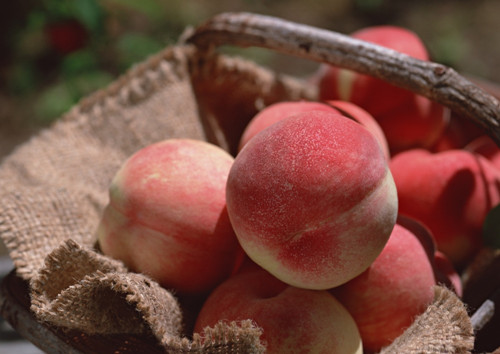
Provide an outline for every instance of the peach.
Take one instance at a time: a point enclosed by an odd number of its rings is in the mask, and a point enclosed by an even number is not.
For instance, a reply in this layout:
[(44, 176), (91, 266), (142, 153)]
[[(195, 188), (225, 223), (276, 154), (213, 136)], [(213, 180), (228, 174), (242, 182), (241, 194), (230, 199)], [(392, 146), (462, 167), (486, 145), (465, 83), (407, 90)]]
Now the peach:
[(363, 342), (363, 346), (366, 352), (377, 352), (402, 334), (418, 315), (422, 313), (433, 300), (435, 280), (432, 262), (425, 248), (414, 234), (400, 225), (396, 224), (386, 245), (381, 253), (367, 270), (352, 280), (329, 291), (347, 308), (353, 317), (358, 327)]
[(482, 155), (486, 158), (500, 171), (500, 147), (494, 142), (492, 138), (486, 135), (482, 135), (469, 142), (464, 148), (465, 150)]
[(235, 275), (224, 282), (212, 292), (203, 306), (197, 319), (194, 331), (203, 337), (203, 328), (212, 327), (220, 321), (230, 322), (251, 319), (263, 330), (261, 339), (266, 346), (266, 353), (326, 353), (330, 354), (339, 353), (362, 353), (362, 345), (358, 329), (353, 319), (347, 310), (327, 291), (317, 291), (297, 288), (283, 283), (264, 270), (260, 269), (243, 272)]
[(366, 128), (346, 117), (336, 113), (321, 111), (311, 111), (289, 117), (274, 124), (262, 131), (246, 144), (237, 156), (228, 176), (226, 195), (228, 214), (239, 241), (249, 257), (259, 265), (284, 282), (299, 287), (314, 289), (327, 289), (348, 281), (365, 270), (381, 252), (389, 237), (397, 216), (397, 193), (386, 159), (378, 141)]
[(438, 250), (445, 254), (459, 271), (474, 255), (482, 245), (482, 225), (489, 210), (500, 202), (500, 174), (487, 159), (477, 154), (462, 150), (449, 150), (437, 153), (432, 153), (423, 149), (414, 149), (399, 153), (393, 157), (390, 163), (390, 168), (396, 184), (399, 202), (399, 212), (418, 220), (429, 228), (436, 241)]
[(181, 293), (207, 293), (230, 275), (243, 254), (228, 218), (225, 197), (225, 188), (228, 174), (234, 160), (226, 151), (214, 145), (202, 141), (185, 139), (169, 139), (143, 148), (126, 160), (115, 176), (110, 187), (110, 198), (97, 231), (99, 245), (103, 253), (124, 262), (131, 270), (146, 273), (165, 287), (172, 288)]
[(389, 161), (390, 157), (390, 152), (387, 140), (383, 131), (377, 121), (373, 117), (370, 113), (358, 106), (352, 103), (347, 101), (335, 100), (331, 100), (326, 102), (339, 111), (343, 115), (354, 120), (369, 130), (376, 138), (380, 144), (385, 156)]
[(420, 222), (416, 220), (403, 215), (398, 215), (397, 223), (412, 233), (420, 242), (422, 246), (426, 251), (428, 257), (432, 264), (436, 281), (439, 284), (447, 287), (455, 292), (458, 296), (462, 296), (462, 286), (460, 277), (455, 268), (447, 256), (438, 250), (433, 236), (428, 228)]
[(337, 112), (334, 108), (324, 103), (309, 101), (281, 101), (283, 102), (278, 102), (264, 108), (250, 120), (243, 133), (240, 139), (239, 146), (240, 151), (246, 143), (255, 135), (269, 126), (291, 115), (303, 112), (314, 110), (330, 111)]
[[(449, 109), (433, 101), (374, 77), (353, 72), (349, 70), (323, 64), (319, 70), (318, 76), (319, 96), (320, 100), (340, 100), (349, 101), (361, 107), (370, 113), (377, 121), (383, 130), (392, 153), (415, 147), (430, 147), (438, 138), (446, 127), (449, 117)], [(423, 60), (429, 60), (427, 51), (420, 38), (414, 33), (404, 28), (393, 26), (375, 26), (362, 29), (351, 34), (352, 37), (386, 47), (407, 55)]]
[(484, 130), (469, 119), (453, 112), (451, 112), (449, 122), (444, 130), (438, 139), (429, 150), (436, 152), (455, 149), (461, 149), (474, 140), (484, 134)]
[(451, 262), (446, 255), (439, 251), (436, 250), (434, 258), (434, 265), (436, 277), (438, 283), (447, 287), (452, 290), (461, 298), (463, 294), (463, 287), (461, 278), (457, 271)]

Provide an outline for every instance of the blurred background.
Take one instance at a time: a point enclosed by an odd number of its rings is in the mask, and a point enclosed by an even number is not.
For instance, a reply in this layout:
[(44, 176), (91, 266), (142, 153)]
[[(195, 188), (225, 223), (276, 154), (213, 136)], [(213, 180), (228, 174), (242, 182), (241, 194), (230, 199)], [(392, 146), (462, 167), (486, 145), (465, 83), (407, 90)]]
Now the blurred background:
[[(0, 159), (32, 133), (49, 124), (86, 95), (108, 84), (132, 65), (167, 46), (175, 44), (179, 36), (187, 26), (197, 25), (216, 13), (227, 11), (247, 11), (271, 15), (348, 34), (367, 25), (392, 24), (406, 27), (416, 32), (428, 47), (433, 60), (454, 67), (458, 71), (500, 83), (500, 22), (497, 17), (500, 12), (500, 0), (426, 0), (416, 1), (378, 0), (195, 0), (74, 0), (70, 1), (48, 0), (5, 1), (0, 17), (0, 121)], [(298, 76), (308, 75), (316, 69), (316, 65), (277, 56), (267, 50), (247, 50), (242, 54), (263, 65)]]
[[(416, 32), (427, 46), (433, 60), (452, 67), (461, 73), (500, 84), (500, 0), (422, 0), (418, 1), (378, 0), (160, 0), (74, 0), (70, 1), (48, 0), (4, 1), (0, 17), (0, 160), (33, 134), (50, 124), (85, 96), (107, 85), (136, 63), (170, 45), (174, 45), (185, 28), (197, 25), (217, 13), (228, 11), (245, 11), (271, 15), (347, 34), (366, 26), (389, 24), (403, 26)], [(230, 54), (244, 56), (271, 69), (305, 78), (315, 72), (317, 64), (278, 55), (262, 49), (234, 50)], [(39, 353), (28, 343), (10, 341), (17, 338), (7, 324), (0, 319), (0, 352)], [(10, 270), (12, 265), (0, 243), (0, 274)]]

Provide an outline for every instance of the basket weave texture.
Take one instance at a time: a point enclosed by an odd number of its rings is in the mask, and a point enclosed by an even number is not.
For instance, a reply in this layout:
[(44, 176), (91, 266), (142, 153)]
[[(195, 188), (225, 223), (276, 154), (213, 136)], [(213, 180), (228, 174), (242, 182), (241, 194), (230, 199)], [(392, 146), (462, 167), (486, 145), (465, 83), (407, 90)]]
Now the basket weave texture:
[[(199, 52), (189, 44), (170, 47), (134, 67), (108, 87), (87, 97), (54, 124), (19, 147), (0, 164), (0, 236), (6, 245), (20, 277), (30, 282), (32, 303), (31, 308), (39, 320), (59, 327), (101, 334), (130, 333), (154, 336), (167, 352), (234, 353), (259, 353), (265, 351), (265, 343), (260, 341), (261, 331), (252, 321), (217, 325), (202, 338), (198, 335), (191, 336), (185, 319), (189, 309), (183, 308), (174, 294), (143, 275), (129, 272), (122, 263), (101, 255), (96, 247), (95, 232), (102, 212), (108, 201), (108, 187), (113, 176), (125, 159), (143, 146), (169, 138), (191, 138), (212, 142), (234, 154), (240, 134), (249, 120), (263, 107), (282, 100), (315, 99), (316, 91), (296, 78), (278, 75), (243, 59)], [(466, 353), (472, 351), (474, 340), (472, 329), (464, 304), (450, 291), (442, 287), (436, 287), (435, 302), (383, 353)]]

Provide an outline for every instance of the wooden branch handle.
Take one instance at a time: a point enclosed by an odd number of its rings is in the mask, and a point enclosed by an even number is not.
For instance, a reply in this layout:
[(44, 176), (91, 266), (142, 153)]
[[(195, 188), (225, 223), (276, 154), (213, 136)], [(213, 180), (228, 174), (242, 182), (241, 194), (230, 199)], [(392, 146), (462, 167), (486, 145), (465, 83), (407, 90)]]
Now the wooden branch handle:
[(215, 16), (197, 28), (185, 38), (186, 43), (192, 43), (200, 49), (208, 49), (223, 45), (233, 45), (241, 47), (254, 46), (271, 49), (278, 52), (329, 64), (372, 76), (409, 90), (433, 100), (448, 107), (457, 113), (469, 118), (484, 129), (500, 147), (500, 104), (497, 99), (459, 74), (451, 68), (434, 62), (420, 60), (387, 48), (334, 32), (296, 23), (273, 17), (247, 13), (223, 13)]

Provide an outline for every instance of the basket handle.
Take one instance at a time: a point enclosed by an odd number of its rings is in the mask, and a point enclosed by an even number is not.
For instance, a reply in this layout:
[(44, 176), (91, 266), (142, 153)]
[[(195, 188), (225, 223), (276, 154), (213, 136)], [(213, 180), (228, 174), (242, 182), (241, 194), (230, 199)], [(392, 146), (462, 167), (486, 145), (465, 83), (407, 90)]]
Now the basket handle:
[(222, 13), (213, 17), (186, 35), (183, 42), (194, 44), (199, 50), (208, 50), (214, 47), (224, 45), (233, 45), (241, 47), (255, 46), (274, 50), (278, 52), (348, 69), (378, 78), (431, 99), (470, 119), (483, 128), (500, 147), (500, 104), (497, 99), (459, 74), (454, 69), (434, 62), (420, 60), (387, 48), (331, 31), (292, 22), (274, 17), (249, 13)]

